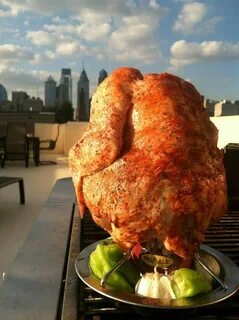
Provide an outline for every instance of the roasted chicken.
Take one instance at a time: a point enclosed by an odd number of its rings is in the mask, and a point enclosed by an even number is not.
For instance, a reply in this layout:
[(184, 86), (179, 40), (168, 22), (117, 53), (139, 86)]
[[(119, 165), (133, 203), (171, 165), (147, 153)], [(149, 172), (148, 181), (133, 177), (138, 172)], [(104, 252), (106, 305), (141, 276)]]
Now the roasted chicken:
[(203, 99), (193, 85), (174, 75), (168, 73), (143, 75), (134, 68), (123, 67), (116, 70), (100, 84), (92, 99), (90, 120), (88, 128), (80, 140), (72, 148), (69, 154), (70, 165), (81, 213), (83, 215), (85, 205), (89, 209), (95, 222), (110, 233), (113, 239), (124, 249), (158, 240), (170, 251), (188, 261), (204, 239), (204, 234), (209, 225), (219, 220), (224, 213), (227, 205), (225, 176), (221, 151), (217, 147), (217, 129), (210, 120), (203, 105)]

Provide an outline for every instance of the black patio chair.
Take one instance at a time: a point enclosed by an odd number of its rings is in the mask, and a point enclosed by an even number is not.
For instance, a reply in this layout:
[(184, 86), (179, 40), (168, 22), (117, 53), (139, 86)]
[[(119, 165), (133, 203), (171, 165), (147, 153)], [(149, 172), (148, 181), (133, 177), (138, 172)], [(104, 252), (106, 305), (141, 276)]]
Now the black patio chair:
[(2, 168), (4, 168), (6, 159), (7, 160), (24, 160), (26, 168), (28, 167), (29, 159), (29, 149), (27, 141), (27, 133), (25, 123), (7, 123), (5, 140), (4, 143), (4, 152), (2, 158), (1, 164)]

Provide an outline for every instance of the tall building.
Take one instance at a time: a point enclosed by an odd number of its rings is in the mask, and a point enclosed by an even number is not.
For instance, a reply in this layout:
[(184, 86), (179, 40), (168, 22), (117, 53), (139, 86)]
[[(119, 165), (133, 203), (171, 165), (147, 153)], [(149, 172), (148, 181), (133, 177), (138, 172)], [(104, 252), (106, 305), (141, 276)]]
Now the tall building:
[(239, 107), (237, 104), (233, 103), (229, 100), (224, 99), (219, 102), (220, 103), (215, 104), (214, 115), (216, 117), (221, 116), (225, 116), (238, 115), (239, 113)]
[(39, 97), (37, 98), (32, 97), (32, 99), (26, 92), (22, 91), (12, 91), (12, 104), (14, 107), (14, 111), (21, 112), (39, 112), (43, 111), (43, 102)]
[(64, 102), (67, 101), (72, 102), (72, 82), (71, 73), (71, 69), (68, 69), (64, 68), (62, 69), (61, 70), (61, 74), (60, 85), (66, 86), (67, 88), (67, 90), (64, 89), (64, 93), (63, 98), (64, 100), (60, 102)]
[(5, 88), (1, 83), (0, 86), (0, 102), (6, 101), (7, 99), (7, 92)]
[(214, 115), (215, 106), (219, 101), (214, 100), (210, 99), (204, 99), (204, 104), (207, 114), (211, 117), (215, 116)]
[(49, 76), (47, 80), (46, 82), (45, 80), (45, 106), (47, 107), (54, 106), (56, 103), (56, 82), (53, 78), (52, 76)]
[(68, 85), (64, 84), (65, 83), (61, 83), (57, 86), (56, 91), (56, 99), (59, 104), (61, 104), (67, 101), (69, 101), (69, 90)]
[(84, 69), (83, 69), (80, 75), (80, 77), (77, 84), (77, 120), (80, 121), (89, 121), (90, 108), (89, 99), (89, 80), (86, 73)]
[(16, 111), (24, 111), (25, 102), (29, 99), (29, 95), (24, 91), (12, 91), (12, 102), (16, 109)]
[(38, 97), (37, 98), (33, 97), (29, 98), (25, 101), (24, 106), (24, 107), (23, 111), (28, 112), (42, 112), (43, 110), (43, 100)]
[(107, 72), (103, 69), (99, 71), (98, 84), (98, 85), (106, 78), (107, 78), (108, 75)]

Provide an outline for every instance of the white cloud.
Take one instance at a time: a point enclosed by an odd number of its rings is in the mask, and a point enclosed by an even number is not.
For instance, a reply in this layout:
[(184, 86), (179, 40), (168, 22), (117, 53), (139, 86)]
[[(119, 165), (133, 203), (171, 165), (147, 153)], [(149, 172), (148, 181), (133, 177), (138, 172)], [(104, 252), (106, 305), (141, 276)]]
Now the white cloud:
[(52, 22), (57, 23), (65, 23), (66, 21), (67, 20), (63, 19), (59, 16), (55, 16), (52, 18)]
[(155, 39), (155, 32), (158, 31), (161, 19), (165, 17), (168, 13), (168, 8), (161, 8), (156, 1), (149, 1), (148, 5), (142, 9), (142, 7), (136, 8), (134, 12), (130, 16), (126, 16), (122, 18), (120, 23), (116, 29), (111, 34), (109, 40), (109, 44), (110, 56), (117, 61), (128, 62), (142, 62), (146, 64), (154, 62), (161, 58), (161, 54), (158, 43)]
[(161, 6), (157, 3), (157, 0), (149, 0), (149, 7), (154, 8), (152, 9), (157, 9)]
[[(3, 15), (17, 15), (25, 11), (30, 13), (22, 15), (13, 21), (22, 24), (20, 37), (22, 37), (22, 30), (26, 29), (25, 39), (17, 39), (31, 45), (33, 49), (17, 46), (5, 48), (5, 53), (0, 45), (0, 78), (4, 79), (6, 87), (11, 90), (23, 90), (32, 95), (36, 95), (36, 88), (40, 85), (42, 96), (44, 96), (44, 82), (49, 75), (49, 71), (26, 71), (12, 68), (16, 66), (26, 66), (28, 62), (40, 68), (41, 64), (50, 61), (49, 68), (55, 67), (58, 62), (65, 61), (65, 65), (72, 66), (74, 62), (85, 60), (90, 57), (94, 60), (106, 60), (110, 61), (107, 66), (116, 62), (141, 65), (157, 61), (161, 56), (155, 37), (155, 33), (160, 24), (162, 18), (168, 13), (168, 9), (160, 7), (156, 0), (144, 0), (136, 3), (136, 1), (108, 0), (80, 0), (80, 5), (78, 0), (0, 0), (5, 6)], [(34, 21), (36, 12), (39, 19), (39, 26), (42, 21), (48, 21), (37, 30)], [(60, 14), (65, 8), (69, 8), (64, 20)], [(96, 88), (97, 80), (91, 84), (91, 93)], [(59, 75), (52, 74), (55, 79), (59, 81)], [(41, 14), (49, 16), (43, 18)], [(77, 79), (73, 78), (75, 84)], [(30, 28), (34, 25), (34, 30)]]
[(54, 25), (56, 24), (46, 25), (46, 23), (43, 27), (45, 31), (46, 29), (49, 35), (51, 32), (55, 34), (64, 34), (68, 33), (73, 34), (77, 34), (77, 26), (70, 24), (66, 24)]
[(102, 60), (106, 57), (110, 57), (110, 55), (108, 47), (92, 46), (84, 49), (85, 51), (85, 55), (91, 56), (92, 57), (97, 60)]
[(80, 51), (80, 47), (78, 43), (74, 42), (64, 42), (60, 44), (56, 47), (56, 53), (57, 55), (61, 55), (66, 56), (73, 55)]
[(176, 42), (172, 45), (170, 50), (171, 54), (170, 62), (172, 66), (178, 68), (187, 65), (199, 62), (200, 61), (208, 61), (206, 60), (215, 61), (222, 61), (239, 60), (239, 42), (235, 43), (226, 42), (220, 41), (205, 41), (200, 43), (194, 42), (188, 42), (184, 40), (181, 40)]
[(212, 32), (215, 26), (223, 18), (219, 17), (208, 17), (208, 13), (209, 9), (204, 3), (198, 2), (193, 2), (191, 3), (186, 3), (182, 8), (173, 26), (173, 31), (181, 33), (187, 35), (197, 33), (207, 33)]
[[(39, 47), (44, 46), (54, 48), (52, 47), (57, 47), (61, 48), (66, 42), (79, 42), (79, 38), (88, 41), (99, 41), (101, 40), (106, 41), (110, 31), (110, 18), (104, 14), (102, 15), (86, 10), (81, 18), (82, 15), (74, 16), (73, 20), (69, 19), (72, 23), (65, 24), (45, 24), (43, 27), (44, 30), (32, 31), (27, 31), (26, 38), (30, 40), (33, 44)], [(80, 49), (83, 49), (82, 45)], [(63, 51), (60, 49), (61, 53)]]
[(75, 27), (70, 25), (65, 25), (67, 26), (62, 25), (58, 26), (53, 25), (49, 25), (44, 27), (50, 31), (42, 31), (44, 30), (36, 31), (29, 31), (26, 37), (34, 44), (39, 47), (45, 47), (48, 49), (44, 51), (44, 56), (46, 59), (53, 60), (61, 56), (69, 56), (78, 54), (87, 51), (85, 45), (80, 44), (76, 37), (68, 36), (66, 31), (63, 30), (68, 30), (69, 32), (73, 31)]
[(50, 33), (74, 36), (88, 41), (96, 41), (105, 40), (105, 37), (109, 37), (108, 36), (110, 29), (110, 25), (107, 23), (103, 23), (99, 24), (98, 25), (96, 19), (94, 22), (94, 20), (91, 22), (87, 21), (83, 21), (82, 23), (77, 25), (71, 24), (53, 25), (55, 24), (48, 25), (44, 25), (44, 29), (48, 31), (50, 35)]
[(0, 30), (0, 32), (9, 33), (17, 35), (19, 35), (19, 29), (15, 28), (5, 27), (1, 27)]
[(23, 47), (16, 45), (10, 44), (0, 45), (0, 66), (2, 66), (17, 63), (20, 59), (28, 61), (28, 60), (33, 61), (35, 58), (35, 56), (31, 49), (24, 47)]
[(50, 60), (53, 60), (57, 58), (57, 57), (56, 53), (50, 50), (46, 50), (45, 53), (44, 52), (46, 58)]
[[(45, 24), (42, 30), (28, 32), (27, 37), (32, 43), (39, 47), (46, 46), (45, 58), (52, 59), (64, 55), (74, 55), (80, 52), (89, 56), (93, 56), (98, 60), (103, 59), (107, 56), (116, 61), (123, 61), (132, 60), (141, 61), (147, 63), (152, 63), (161, 57), (161, 53), (155, 40), (155, 32), (159, 26), (160, 20), (168, 14), (168, 9), (160, 7), (158, 3), (154, 0), (150, 0), (147, 5), (134, 6), (128, 3), (127, 12), (123, 9), (122, 2), (116, 0), (112, 2), (105, 0), (100, 3), (93, 0), (87, 4), (89, 4), (87, 8), (84, 7), (85, 1), (82, 2), (80, 13), (76, 13), (69, 18), (67, 24), (57, 16), (54, 19), (56, 24)], [(104, 11), (101, 3), (108, 4)]]
[(41, 55), (39, 53), (35, 53), (37, 54), (34, 54), (34, 58), (30, 61), (31, 63), (36, 65), (41, 63), (42, 59), (41, 60)]
[[(0, 78), (5, 80), (2, 83), (6, 88), (8, 92), (8, 96), (11, 100), (11, 91), (16, 90), (22, 90), (27, 92), (31, 96), (36, 96), (39, 90), (42, 100), (44, 96), (44, 82), (49, 75), (49, 71), (42, 70), (38, 71), (35, 70), (29, 71), (12, 67), (2, 67), (2, 69), (0, 65)], [(53, 78), (57, 78), (59, 73), (52, 73)], [(40, 88), (39, 86), (40, 83)]]
[(150, 38), (152, 39), (152, 35), (156, 27), (156, 26), (155, 22), (149, 23), (148, 19), (147, 18), (143, 19), (140, 17), (136, 16), (133, 16), (129, 17), (125, 17), (121, 26), (115, 31), (111, 34), (111, 43), (113, 47), (120, 50), (125, 50), (123, 49), (128, 48), (130, 49), (136, 45), (143, 42)]
[(202, 3), (196, 2), (193, 3), (185, 4), (182, 9), (178, 16), (178, 17), (173, 27), (173, 30), (178, 32), (187, 33), (191, 33), (194, 31), (192, 30), (195, 26), (195, 25), (202, 21), (206, 14), (206, 5)]
[(77, 32), (80, 37), (88, 41), (98, 41), (103, 39), (104, 40), (109, 34), (111, 30), (111, 18), (108, 14), (104, 13), (100, 13), (93, 10), (90, 10), (86, 8), (87, 9), (83, 9), (81, 14), (77, 16), (72, 17), (80, 22), (80, 24), (77, 28)]
[(37, 46), (41, 47), (42, 46), (49, 46), (55, 44), (56, 40), (56, 36), (55, 35), (45, 31), (39, 30), (41, 31), (28, 31), (26, 35), (26, 38), (30, 40), (31, 42)]
[(65, 57), (69, 56), (73, 56), (78, 54), (87, 53), (89, 56), (89, 51), (86, 46), (78, 44), (80, 43), (76, 41), (62, 41), (62, 42), (57, 43), (54, 51), (52, 50), (46, 50), (44, 53), (44, 57), (48, 60), (52, 60), (56, 59), (61, 56), (65, 56)]
[(18, 2), (12, 1), (15, 3), (8, 3), (11, 1), (5, 0), (1, 0), (0, 5), (1, 3), (0, 16), (1, 17), (7, 17), (19, 15), (18, 14), (21, 10), (22, 12), (21, 0)]
[(11, 10), (6, 10), (0, 9), (0, 18), (12, 16), (12, 14)]
[(194, 0), (174, 0), (175, 3), (185, 3), (194, 2)]
[(79, 5), (79, 0), (17, 0), (1, 0), (1, 3), (6, 6), (6, 10), (16, 14), (23, 11), (34, 11), (38, 13), (46, 14), (48, 15), (57, 13), (63, 11), (67, 8), (69, 12), (71, 12), (75, 14), (80, 13), (83, 8), (87, 8), (98, 12), (110, 14), (127, 15), (129, 12), (129, 7), (127, 1), (117, 0), (112, 1), (110, 0), (81, 0)]
[(125, 61), (130, 60), (143, 61), (146, 63), (150, 63), (160, 58), (161, 54), (156, 42), (155, 43), (153, 35), (155, 31), (158, 24), (158, 20), (154, 19), (154, 21), (151, 16), (145, 15), (146, 16), (140, 15), (138, 16), (124, 17), (122, 21), (122, 25), (116, 30), (111, 34), (109, 44), (113, 55), (117, 61)]
[(121, 62), (125, 62), (123, 63), (130, 61), (135, 63), (136, 62), (143, 62), (147, 64), (157, 61), (161, 56), (161, 54), (158, 48), (152, 45), (149, 47), (148, 45), (147, 47), (143, 46), (138, 46), (134, 48), (129, 50), (119, 51), (114, 53), (114, 58), (115, 60)]

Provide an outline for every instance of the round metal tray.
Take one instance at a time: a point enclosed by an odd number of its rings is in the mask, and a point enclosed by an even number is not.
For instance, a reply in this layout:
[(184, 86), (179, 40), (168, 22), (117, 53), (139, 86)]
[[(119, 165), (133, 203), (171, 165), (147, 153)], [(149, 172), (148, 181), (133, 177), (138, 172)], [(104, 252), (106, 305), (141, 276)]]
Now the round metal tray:
[(211, 305), (219, 302), (233, 295), (239, 289), (239, 268), (232, 260), (220, 252), (205, 245), (201, 245), (200, 250), (204, 254), (208, 254), (212, 256), (216, 259), (220, 266), (224, 281), (229, 289), (225, 290), (219, 287), (218, 287), (208, 294), (203, 294), (195, 296), (195, 297), (179, 299), (158, 299), (150, 298), (124, 292), (120, 292), (106, 286), (103, 289), (100, 285), (100, 281), (97, 277), (93, 275), (89, 267), (89, 256), (95, 249), (97, 245), (102, 240), (92, 244), (79, 253), (75, 262), (75, 269), (79, 277), (83, 282), (94, 290), (103, 295), (121, 302), (141, 307), (168, 309), (182, 309), (194, 308)]

